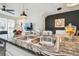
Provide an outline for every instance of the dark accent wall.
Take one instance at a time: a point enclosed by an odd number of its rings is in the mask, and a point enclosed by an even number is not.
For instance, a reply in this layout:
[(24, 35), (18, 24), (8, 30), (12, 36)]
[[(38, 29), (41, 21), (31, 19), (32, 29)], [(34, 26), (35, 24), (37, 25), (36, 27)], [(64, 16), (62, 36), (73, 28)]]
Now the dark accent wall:
[(54, 34), (56, 30), (64, 30), (66, 28), (55, 28), (55, 19), (64, 18), (65, 18), (65, 26), (69, 24), (70, 23), (71, 23), (76, 26), (77, 26), (77, 30), (79, 30), (79, 10), (75, 10), (75, 11), (66, 12), (58, 14), (50, 15), (48, 15), (45, 19), (45, 30), (49, 30), (53, 31)]

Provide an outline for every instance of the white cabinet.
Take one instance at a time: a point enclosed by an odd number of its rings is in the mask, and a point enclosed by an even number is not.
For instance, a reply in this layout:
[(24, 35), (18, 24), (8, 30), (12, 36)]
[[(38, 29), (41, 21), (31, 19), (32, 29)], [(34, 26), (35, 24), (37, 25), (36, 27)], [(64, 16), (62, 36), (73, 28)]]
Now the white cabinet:
[(13, 38), (14, 34), (13, 32), (15, 28), (15, 21), (11, 19), (9, 19), (7, 20), (8, 28), (8, 39), (11, 40)]
[(0, 18), (0, 31), (7, 31), (7, 19), (3, 18)]
[(8, 33), (4, 34), (0, 34), (0, 38), (6, 39), (10, 41), (13, 37), (14, 34), (13, 31), (15, 28), (15, 20), (13, 19), (1, 18), (0, 19), (0, 31), (2, 32), (3, 31), (7, 31), (9, 33), (7, 34)]
[(0, 34), (0, 38), (7, 39), (8, 35), (7, 37), (7, 33), (5, 34), (1, 33), (3, 31), (7, 31), (7, 27), (8, 29), (7, 24), (7, 19), (3, 18), (0, 18)]

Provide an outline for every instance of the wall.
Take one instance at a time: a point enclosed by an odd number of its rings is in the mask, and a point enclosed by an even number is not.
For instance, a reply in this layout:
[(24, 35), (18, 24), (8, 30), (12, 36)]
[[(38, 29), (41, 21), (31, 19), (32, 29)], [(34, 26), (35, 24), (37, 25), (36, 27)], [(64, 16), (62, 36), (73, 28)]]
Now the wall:
[[(27, 17), (26, 22), (32, 22), (33, 24), (34, 30), (40, 30), (38, 29), (43, 30), (44, 28), (44, 22), (45, 18), (48, 14), (48, 12), (56, 11), (55, 10), (59, 7), (64, 5), (58, 3), (54, 4), (56, 3), (28, 3), (24, 4), (24, 9), (23, 8), (23, 4), (21, 3), (22, 4), (17, 3), (13, 3), (9, 4), (10, 3), (4, 4), (6, 3), (2, 4), (2, 5), (6, 5), (7, 7), (7, 8), (16, 10), (15, 11), (15, 15), (19, 17), (23, 10), (24, 10), (25, 10), (28, 16)], [(27, 11), (27, 9), (28, 9), (28, 10)]]
[(46, 30), (50, 30), (54, 32), (54, 34), (56, 30), (65, 30), (65, 27), (57, 28), (55, 26), (55, 19), (59, 19), (64, 18), (65, 20), (65, 26), (66, 26), (70, 23), (78, 28), (76, 29), (79, 30), (79, 10), (75, 10), (77, 11), (72, 11), (58, 14), (52, 15), (48, 15), (50, 16), (46, 17), (45, 24), (45, 28)]
[[(46, 4), (26, 4), (26, 8), (28, 8), (28, 14), (27, 12), (28, 18), (27, 17), (26, 22), (32, 22), (33, 24), (34, 30), (40, 30), (38, 29), (43, 30), (45, 30), (45, 19), (48, 15), (52, 15), (56, 14), (70, 11), (77, 10), (79, 9), (79, 5), (73, 7), (69, 7), (71, 8), (65, 6), (64, 4), (56, 3), (57, 4), (53, 3), (50, 3)], [(57, 10), (58, 7), (62, 7), (62, 10), (58, 11)]]
[[(52, 15), (65, 12), (74, 10), (78, 10), (79, 9), (79, 5), (73, 7), (69, 7), (71, 8), (65, 6), (65, 4), (61, 3), (27, 3), (25, 4), (24, 5), (24, 9), (26, 12), (28, 16), (27, 17), (26, 22), (32, 22), (33, 24), (34, 30), (40, 30), (38, 29), (43, 30), (45, 29), (45, 19), (48, 15)], [(19, 17), (23, 10), (22, 8), (23, 4), (13, 3), (14, 4), (9, 4), (7, 3), (8, 8), (16, 10), (15, 11), (15, 15)], [(58, 11), (57, 10), (58, 7), (62, 7), (62, 10)], [(27, 11), (27, 9), (28, 9), (28, 10)]]

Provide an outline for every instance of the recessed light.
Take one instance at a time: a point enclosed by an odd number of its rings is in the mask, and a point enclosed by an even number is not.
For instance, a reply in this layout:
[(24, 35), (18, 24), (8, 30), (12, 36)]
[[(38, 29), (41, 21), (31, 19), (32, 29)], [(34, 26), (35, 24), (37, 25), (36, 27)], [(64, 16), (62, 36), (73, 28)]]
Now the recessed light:
[(61, 10), (63, 8), (60, 7), (58, 8), (57, 9), (57, 10)]

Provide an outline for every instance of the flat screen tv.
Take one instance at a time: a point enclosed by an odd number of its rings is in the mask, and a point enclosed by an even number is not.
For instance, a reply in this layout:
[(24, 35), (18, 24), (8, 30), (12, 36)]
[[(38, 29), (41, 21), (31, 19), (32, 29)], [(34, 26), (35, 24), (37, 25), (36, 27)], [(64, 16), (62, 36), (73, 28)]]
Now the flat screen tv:
[(24, 25), (24, 29), (25, 31), (29, 31), (33, 29), (32, 27), (32, 23), (25, 23)]

